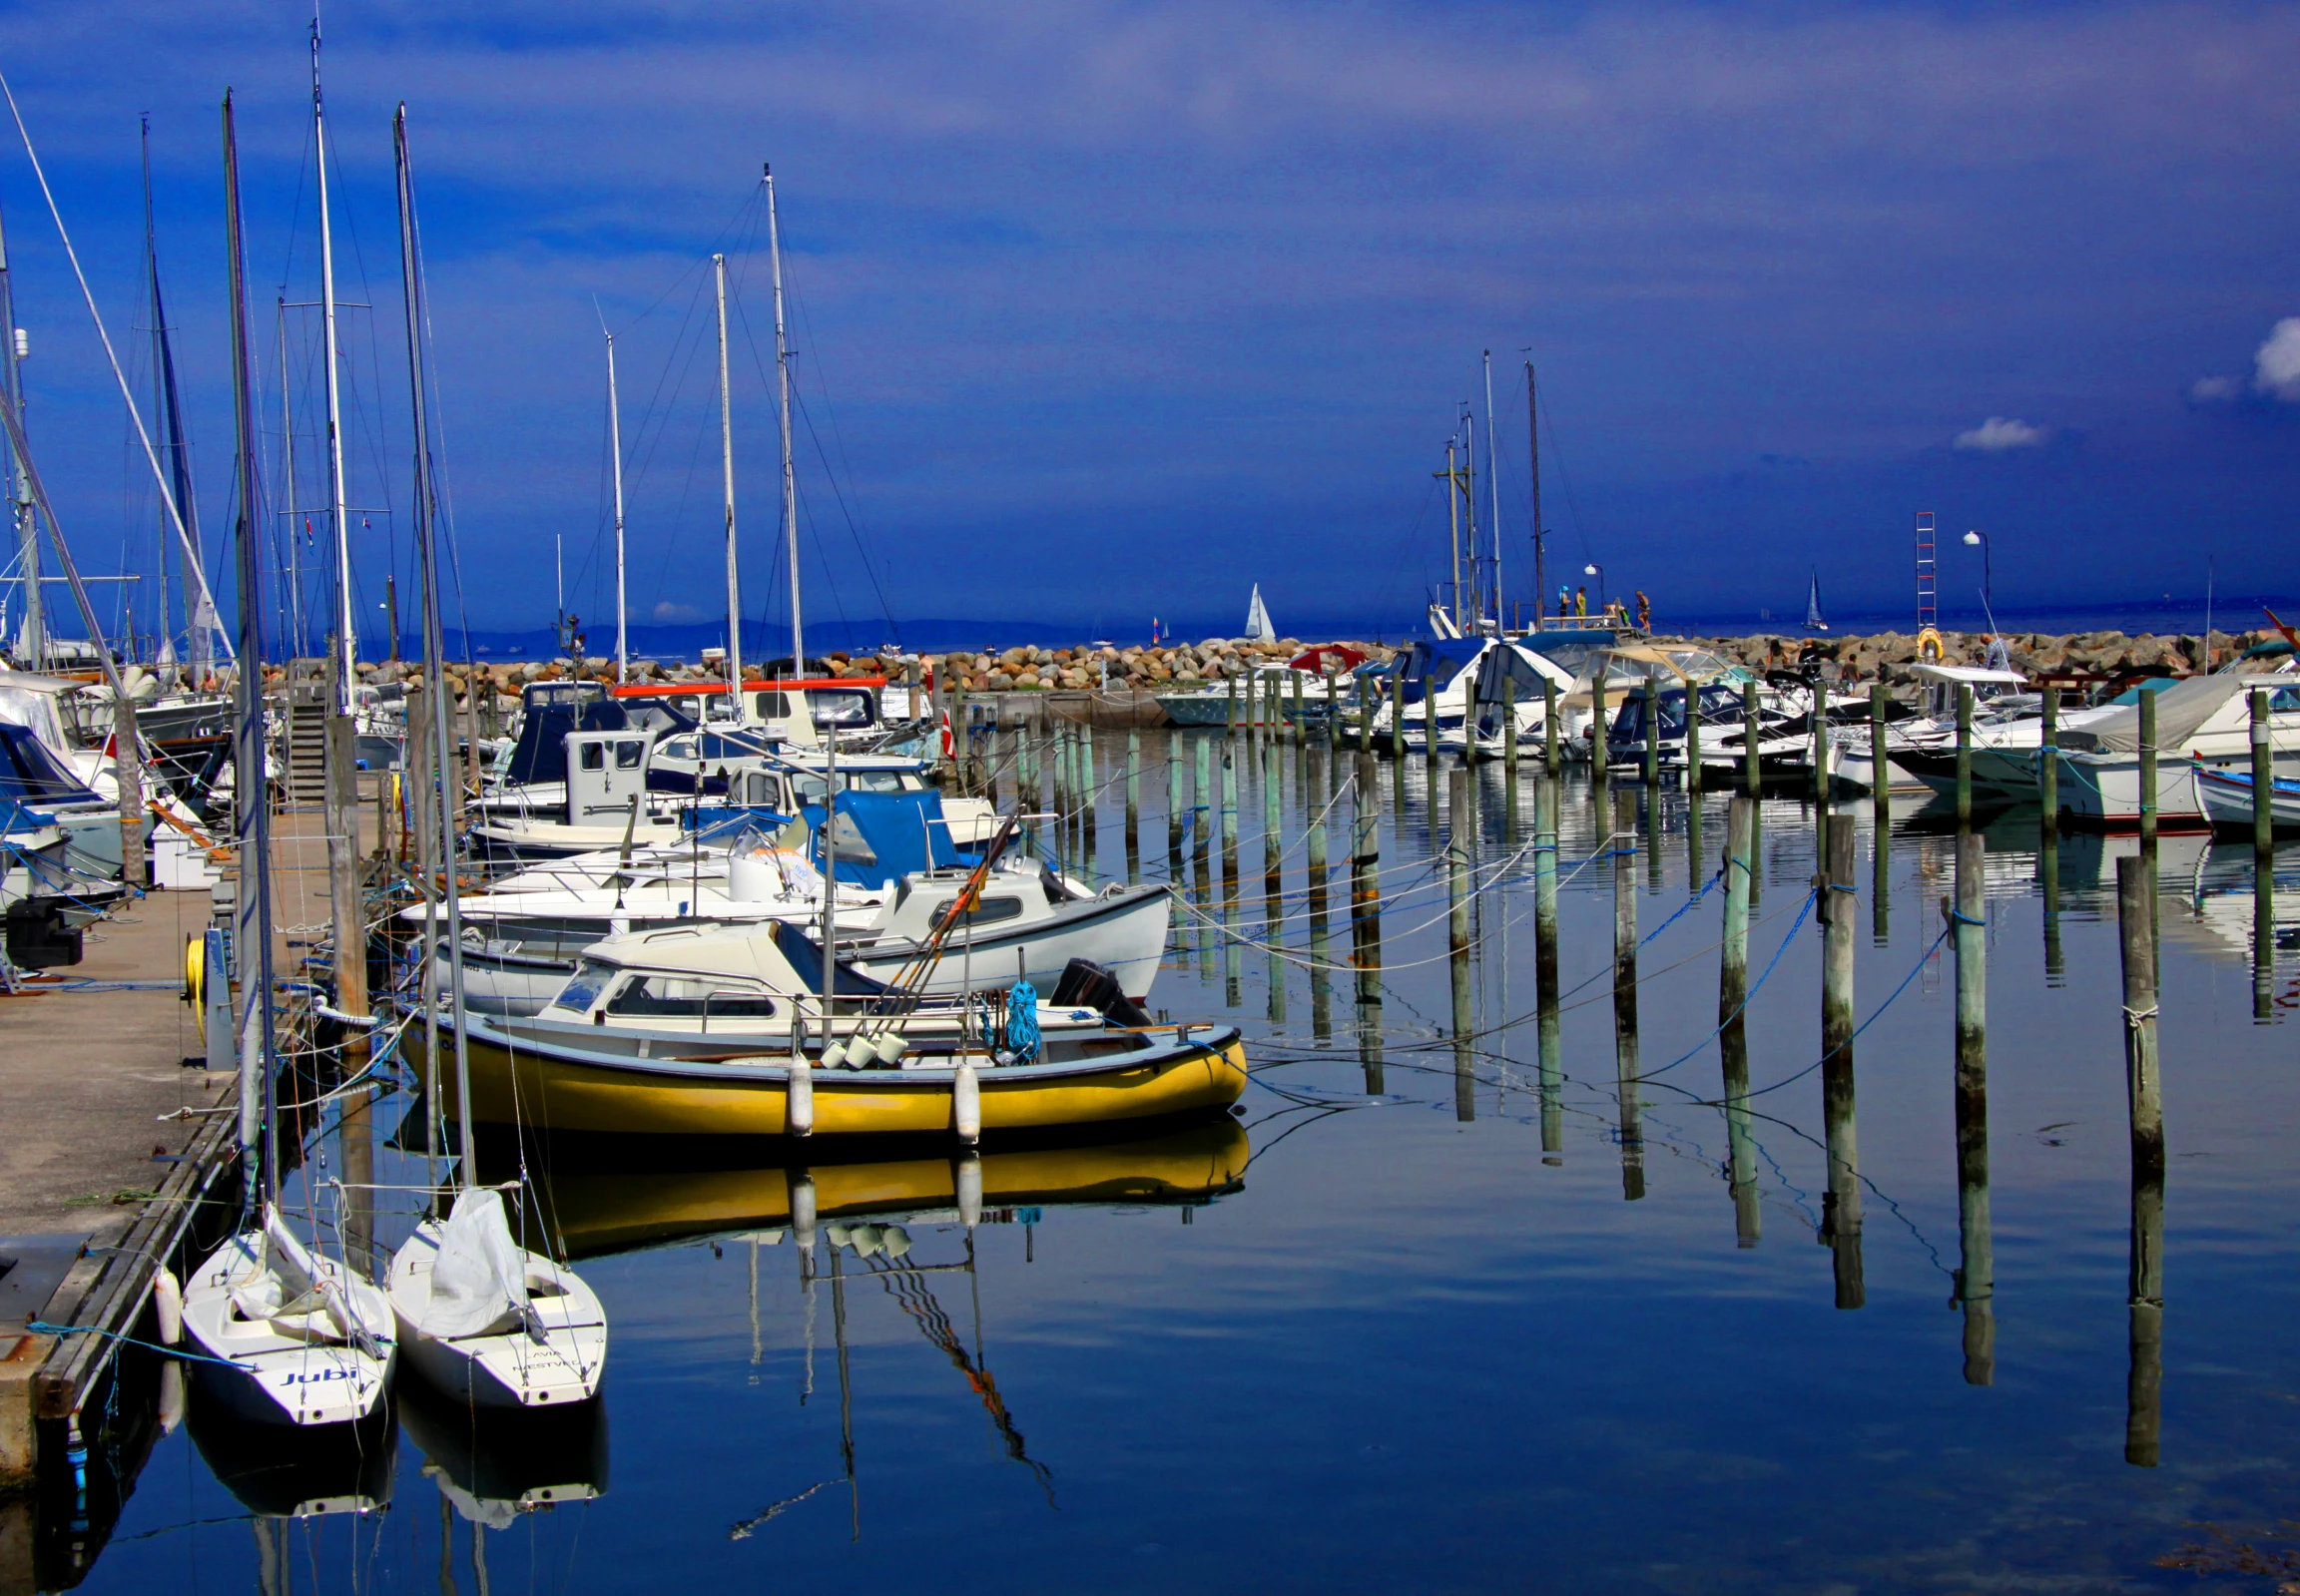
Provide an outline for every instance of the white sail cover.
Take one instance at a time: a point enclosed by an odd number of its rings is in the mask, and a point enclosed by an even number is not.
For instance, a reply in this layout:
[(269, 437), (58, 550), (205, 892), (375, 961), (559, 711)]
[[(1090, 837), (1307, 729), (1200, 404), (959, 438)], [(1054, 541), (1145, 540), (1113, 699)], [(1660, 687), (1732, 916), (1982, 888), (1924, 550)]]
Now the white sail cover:
[(345, 1291), (327, 1280), (310, 1254), (288, 1228), (278, 1208), (267, 1204), (261, 1238), (261, 1268), (232, 1291), (232, 1303), (243, 1317), (252, 1321), (285, 1319), (322, 1312), (336, 1336), (345, 1340), (356, 1339), (376, 1329), (358, 1324)]
[[(2180, 745), (2249, 684), (2245, 678), (2227, 673), (2184, 680), (2155, 694), (2157, 748), (2177, 755)], [(2082, 726), (2060, 730), (2058, 744), (2064, 750), (2100, 753), (2135, 753), (2139, 747), (2139, 707), (2134, 703)]]
[(1277, 641), (1278, 635), (1256, 584), (1252, 591), (1248, 616), (1244, 635), (1256, 641), (1267, 642)]
[(526, 1301), (524, 1253), (510, 1233), (500, 1192), (480, 1187), (460, 1193), (441, 1233), (439, 1249), (432, 1267), (429, 1298), (418, 1323), (423, 1333), (443, 1340), (502, 1332), (522, 1325), (531, 1314)]

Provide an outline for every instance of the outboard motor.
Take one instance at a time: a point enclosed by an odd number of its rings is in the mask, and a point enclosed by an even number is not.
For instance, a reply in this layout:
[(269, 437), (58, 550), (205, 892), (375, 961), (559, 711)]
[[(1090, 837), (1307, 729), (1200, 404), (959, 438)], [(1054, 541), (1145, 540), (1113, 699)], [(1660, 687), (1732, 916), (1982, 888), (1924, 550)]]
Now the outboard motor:
[(1128, 1027), (1145, 1027), (1154, 1024), (1153, 1016), (1125, 995), (1118, 978), (1103, 966), (1082, 958), (1069, 959), (1048, 1001), (1050, 1007), (1085, 1007), (1100, 1013), (1113, 1024)]

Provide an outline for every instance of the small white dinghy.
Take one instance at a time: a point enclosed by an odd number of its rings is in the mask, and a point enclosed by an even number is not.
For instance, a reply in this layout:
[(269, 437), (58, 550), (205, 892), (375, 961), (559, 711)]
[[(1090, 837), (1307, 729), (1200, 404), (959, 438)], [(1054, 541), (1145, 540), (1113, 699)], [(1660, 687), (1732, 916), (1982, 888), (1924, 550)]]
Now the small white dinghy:
[(262, 1224), (239, 1232), (207, 1258), (183, 1288), (183, 1328), (210, 1360), (194, 1364), (205, 1389), (247, 1420), (304, 1426), (354, 1421), (371, 1412), (387, 1384), (395, 1349), (389, 1307), (379, 1289), (353, 1275), (337, 1261), (306, 1249), (288, 1228), (276, 1205), (267, 1203)]
[(574, 1273), (519, 1245), (509, 1230), (500, 1191), (470, 1186), (459, 1192), (446, 1223), (427, 1219), (395, 1254), (388, 1276), (388, 1296), (408, 1357), (425, 1380), (458, 1398), (493, 1407), (565, 1406), (595, 1396), (607, 1351), (607, 1325), (598, 1297)]

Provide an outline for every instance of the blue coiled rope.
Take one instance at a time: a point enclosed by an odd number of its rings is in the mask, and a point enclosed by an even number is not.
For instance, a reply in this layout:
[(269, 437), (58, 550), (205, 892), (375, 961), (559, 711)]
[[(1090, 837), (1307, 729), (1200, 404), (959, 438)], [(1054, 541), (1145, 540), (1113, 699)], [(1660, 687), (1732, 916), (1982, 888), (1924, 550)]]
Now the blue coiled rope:
[(1037, 994), (1027, 979), (1018, 980), (1008, 993), (1007, 1008), (1006, 1049), (1018, 1063), (1037, 1057), (1041, 1042), (1036, 1014)]

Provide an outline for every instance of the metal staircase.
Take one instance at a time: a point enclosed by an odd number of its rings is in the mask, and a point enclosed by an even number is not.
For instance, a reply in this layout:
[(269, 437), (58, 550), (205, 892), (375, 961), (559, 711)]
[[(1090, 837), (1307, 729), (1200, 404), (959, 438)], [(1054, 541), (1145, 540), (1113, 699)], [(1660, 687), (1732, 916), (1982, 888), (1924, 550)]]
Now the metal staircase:
[(1920, 631), (1938, 626), (1936, 542), (1936, 516), (1934, 512), (1922, 511), (1915, 515), (1915, 560), (1917, 599), (1917, 626)]

